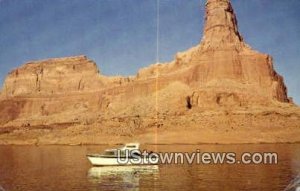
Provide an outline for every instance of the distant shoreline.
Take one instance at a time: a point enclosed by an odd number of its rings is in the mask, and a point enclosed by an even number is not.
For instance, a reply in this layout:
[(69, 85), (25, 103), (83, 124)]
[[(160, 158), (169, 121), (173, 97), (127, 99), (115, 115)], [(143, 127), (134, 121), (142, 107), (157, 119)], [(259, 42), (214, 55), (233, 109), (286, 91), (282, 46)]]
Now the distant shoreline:
[[(196, 129), (193, 127), (186, 128), (183, 130), (177, 127), (173, 128), (171, 132), (169, 128), (163, 129), (158, 129), (158, 134), (156, 136), (155, 134), (155, 129), (152, 128), (133, 136), (121, 136), (102, 134), (91, 134), (88, 132), (84, 132), (85, 127), (76, 127), (77, 131), (81, 134), (76, 136), (72, 135), (67, 136), (68, 132), (72, 130), (72, 126), (70, 128), (58, 130), (52, 130), (51, 132), (41, 133), (44, 130), (25, 130), (26, 132), (19, 130), (15, 132), (0, 135), (0, 145), (66, 145), (70, 146), (91, 145), (111, 145), (122, 144), (133, 141), (148, 145), (198, 145), (213, 144), (217, 145), (252, 144), (296, 144), (300, 143), (300, 128), (291, 127), (289, 128), (275, 128), (271, 131), (265, 132), (260, 128), (246, 128), (238, 130), (217, 129), (201, 128)], [(157, 142), (155, 142), (155, 136), (157, 137)]]

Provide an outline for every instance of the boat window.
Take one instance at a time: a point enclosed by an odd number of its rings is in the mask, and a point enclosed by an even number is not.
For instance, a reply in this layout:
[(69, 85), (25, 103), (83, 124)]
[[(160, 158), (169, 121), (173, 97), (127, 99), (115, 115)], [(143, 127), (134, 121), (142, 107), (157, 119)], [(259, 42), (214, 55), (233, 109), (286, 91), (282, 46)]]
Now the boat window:
[(128, 148), (136, 148), (136, 146), (134, 145), (127, 145)]
[(115, 152), (113, 151), (107, 151), (106, 150), (105, 155), (115, 155)]

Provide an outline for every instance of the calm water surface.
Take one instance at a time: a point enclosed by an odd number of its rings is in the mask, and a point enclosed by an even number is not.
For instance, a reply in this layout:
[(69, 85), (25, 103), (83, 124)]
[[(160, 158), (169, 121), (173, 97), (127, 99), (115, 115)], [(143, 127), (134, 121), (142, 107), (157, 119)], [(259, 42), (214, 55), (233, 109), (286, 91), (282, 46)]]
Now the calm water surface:
[(36, 191), (59, 190), (83, 190), (87, 191), (106, 190), (231, 190), (284, 190), (287, 185), (300, 173), (300, 144), (267, 144), (265, 145), (174, 145), (144, 146), (144, 148), (166, 152), (176, 151), (189, 152), (193, 152), (199, 149), (203, 152), (235, 152), (239, 153), (246, 152), (277, 152), (279, 157), (277, 165), (244, 165), (240, 164), (230, 165), (202, 165), (197, 164), (145, 166), (141, 167), (92, 167), (84, 156), (88, 153), (100, 152), (107, 148), (107, 146), (0, 146), (0, 191), (4, 190), (8, 191), (23, 190), (27, 191), (32, 190)]

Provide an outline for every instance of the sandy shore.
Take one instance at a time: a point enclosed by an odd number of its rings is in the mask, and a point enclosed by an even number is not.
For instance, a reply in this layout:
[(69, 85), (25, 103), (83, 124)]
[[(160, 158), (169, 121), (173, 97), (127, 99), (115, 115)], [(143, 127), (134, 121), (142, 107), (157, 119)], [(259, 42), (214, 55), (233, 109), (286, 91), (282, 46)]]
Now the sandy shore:
[(174, 128), (170, 129), (158, 128), (151, 128), (146, 131), (133, 136), (125, 135), (122, 136), (118, 135), (110, 135), (101, 133), (94, 129), (88, 129), (85, 127), (76, 127), (76, 131), (74, 131), (74, 126), (72, 129), (50, 130), (41, 129), (37, 130), (29, 130), (30, 132), (22, 130), (14, 130), (14, 132), (0, 135), (0, 145), (7, 145), (66, 145), (105, 144), (119, 144), (130, 142), (139, 142), (145, 144), (201, 144), (205, 143), (216, 144), (238, 144), (261, 143), (295, 143), (300, 142), (300, 128), (285, 128), (261, 129), (245, 128), (237, 130), (231, 129), (189, 128)]
[(227, 111), (229, 110), (211, 111), (201, 111), (190, 113), (187, 112), (181, 115), (172, 115), (158, 116), (158, 119), (153, 118), (137, 117), (130, 119), (116, 118), (104, 120), (91, 124), (72, 124), (66, 123), (62, 124), (36, 125), (28, 127), (21, 126), (12, 126), (0, 127), (0, 145), (7, 145), (11, 144), (18, 145), (39, 145), (58, 144), (70, 145), (93, 144), (114, 144), (130, 142), (138, 142), (146, 144), (198, 144), (202, 143), (221, 144), (271, 143), (295, 143), (300, 142), (300, 110), (295, 107), (291, 109), (284, 108), (280, 109), (261, 110), (261, 109)]

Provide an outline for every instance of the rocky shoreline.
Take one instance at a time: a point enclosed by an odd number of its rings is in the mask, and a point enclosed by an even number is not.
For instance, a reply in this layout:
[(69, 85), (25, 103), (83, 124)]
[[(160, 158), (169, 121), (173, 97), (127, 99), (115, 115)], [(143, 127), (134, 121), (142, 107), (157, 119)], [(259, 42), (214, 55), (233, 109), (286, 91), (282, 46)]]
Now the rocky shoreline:
[(191, 116), (188, 112), (175, 116), (160, 117), (155, 124), (152, 119), (140, 117), (131, 118), (127, 120), (122, 119), (118, 119), (113, 122), (111, 120), (101, 121), (91, 124), (56, 124), (44, 126), (20, 127), (8, 127), (0, 129), (0, 145), (79, 145), (102, 144), (111, 144), (131, 142), (137, 141), (144, 144), (241, 144), (264, 143), (298, 143), (300, 139), (300, 110), (295, 107), (274, 109), (257, 108), (251, 111), (247, 110), (238, 110), (230, 111), (225, 109), (218, 112), (212, 111), (199, 111)]

